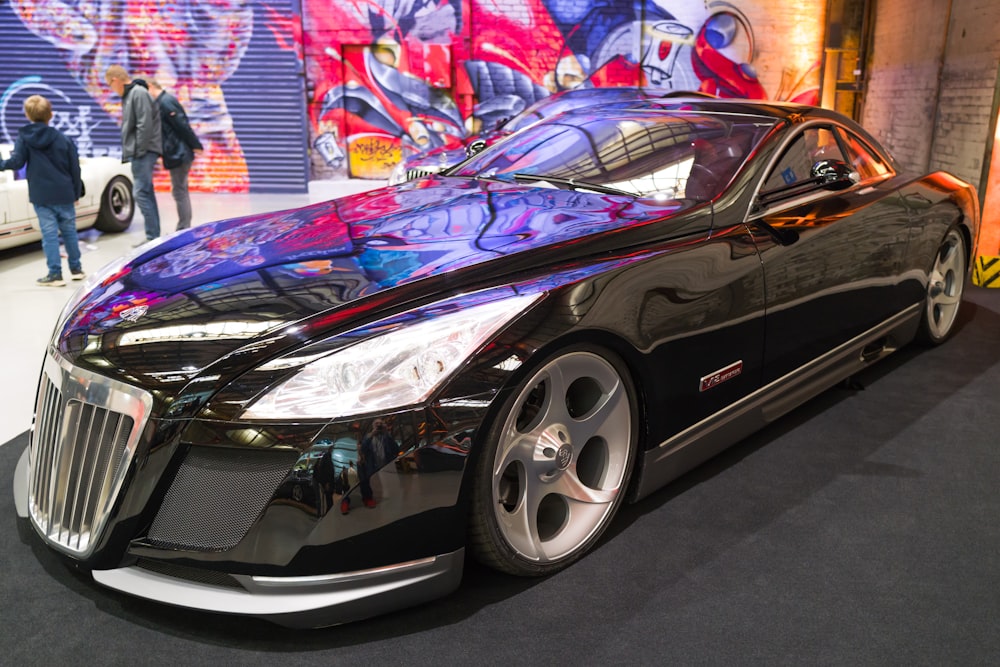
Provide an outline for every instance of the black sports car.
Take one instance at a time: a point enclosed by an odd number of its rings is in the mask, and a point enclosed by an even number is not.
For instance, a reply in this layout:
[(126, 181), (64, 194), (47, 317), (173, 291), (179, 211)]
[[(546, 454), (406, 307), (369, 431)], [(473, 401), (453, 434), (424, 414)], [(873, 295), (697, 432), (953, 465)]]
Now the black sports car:
[(107, 586), (172, 605), (263, 617), (291, 626), (327, 626), (440, 596), (458, 586), (467, 550), (492, 567), (517, 575), (547, 575), (579, 559), (598, 540), (622, 503), (645, 496), (795, 406), (917, 337), (934, 345), (952, 331), (979, 229), (976, 191), (947, 173), (907, 176), (867, 132), (836, 113), (802, 106), (692, 99), (636, 102), (633, 106), (554, 116), (493, 145), (449, 173), (299, 209), (208, 224), (164, 239), (94, 276), (63, 312), (44, 360), (31, 444), (19, 462), (15, 487), (18, 507), (43, 541)]

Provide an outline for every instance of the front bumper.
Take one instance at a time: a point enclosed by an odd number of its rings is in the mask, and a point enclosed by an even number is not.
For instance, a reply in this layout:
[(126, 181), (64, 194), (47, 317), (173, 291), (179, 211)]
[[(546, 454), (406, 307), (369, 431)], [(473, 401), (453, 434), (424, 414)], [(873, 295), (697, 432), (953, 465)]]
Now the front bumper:
[(301, 577), (266, 577), (228, 574), (231, 583), (206, 583), (152, 571), (139, 566), (93, 571), (93, 578), (99, 584), (136, 596), (176, 606), (220, 613), (258, 617), (292, 628), (318, 628), (359, 620), (442, 597), (456, 589), (461, 579), (464, 561), (464, 548), (451, 553), (372, 569), (328, 575)]
[[(92, 571), (93, 580), (102, 585), (135, 596), (174, 606), (219, 613), (257, 617), (288, 627), (299, 628), (323, 627), (359, 620), (417, 604), (447, 595), (459, 586), (464, 566), (464, 548), (449, 553), (370, 569), (326, 575), (283, 577), (230, 574), (149, 561), (126, 567)], [(16, 511), (21, 520), (28, 520), (28, 459), (30, 447), (25, 447), (16, 466), (13, 487)]]

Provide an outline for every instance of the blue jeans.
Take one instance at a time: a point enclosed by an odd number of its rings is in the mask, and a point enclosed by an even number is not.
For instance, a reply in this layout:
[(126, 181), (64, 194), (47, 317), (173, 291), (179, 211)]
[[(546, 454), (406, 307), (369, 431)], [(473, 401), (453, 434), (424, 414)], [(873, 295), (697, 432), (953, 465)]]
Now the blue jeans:
[(146, 237), (149, 241), (160, 236), (160, 221), (153, 183), (153, 171), (159, 155), (152, 152), (147, 152), (140, 156), (133, 158), (131, 162), (131, 167), (134, 183), (134, 193), (136, 201), (145, 221), (145, 229)]
[(42, 244), (46, 259), (49, 275), (62, 276), (62, 269), (59, 245), (59, 236), (61, 233), (66, 249), (70, 270), (77, 272), (82, 271), (81, 258), (75, 220), (75, 208), (73, 204), (53, 205), (41, 205), (35, 204), (34, 207), (42, 234)]

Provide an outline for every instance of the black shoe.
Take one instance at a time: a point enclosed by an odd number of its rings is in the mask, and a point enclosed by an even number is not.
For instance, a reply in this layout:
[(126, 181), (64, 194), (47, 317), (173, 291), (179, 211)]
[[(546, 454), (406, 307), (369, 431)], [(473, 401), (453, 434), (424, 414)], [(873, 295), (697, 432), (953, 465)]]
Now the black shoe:
[(81, 268), (76, 270), (71, 269), (70, 272), (72, 280), (76, 281), (83, 280), (86, 276), (85, 272)]
[(58, 287), (65, 286), (65, 282), (60, 274), (50, 274), (37, 280), (37, 284), (41, 286), (47, 286)]

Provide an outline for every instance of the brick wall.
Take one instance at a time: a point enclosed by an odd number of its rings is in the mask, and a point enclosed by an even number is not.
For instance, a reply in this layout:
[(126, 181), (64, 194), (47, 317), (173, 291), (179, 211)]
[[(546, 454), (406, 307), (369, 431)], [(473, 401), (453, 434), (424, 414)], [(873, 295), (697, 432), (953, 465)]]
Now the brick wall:
[(954, 0), (950, 4), (933, 0), (880, 0), (877, 4), (874, 42), (869, 65), (869, 77), (862, 123), (887, 145), (902, 163), (915, 169), (945, 169), (976, 184), (980, 181), (985, 149), (991, 124), (992, 106), (1000, 56), (1000, 4), (994, 0)]
[(868, 70), (868, 82), (861, 122), (881, 140), (905, 166), (917, 171), (945, 169), (977, 186), (983, 196), (983, 224), (979, 255), (996, 255), (1000, 249), (1000, 152), (995, 148), (988, 180), (982, 183), (984, 163), (992, 159), (986, 152), (995, 121), (993, 103), (1000, 61), (1000, 3), (995, 0), (953, 0), (949, 3), (932, 0), (877, 0), (874, 39)]
[(935, 0), (879, 0), (876, 5), (873, 47), (869, 62), (867, 89), (861, 123), (879, 139), (905, 167), (920, 171), (926, 170), (930, 162), (932, 130), (938, 99), (938, 86), (946, 37), (948, 4)]
[(955, 0), (952, 5), (947, 44), (941, 78), (940, 98), (931, 151), (931, 167), (949, 170), (962, 178), (978, 184), (982, 173), (984, 153), (992, 122), (992, 108), (1000, 51), (1000, 3), (995, 0)]

